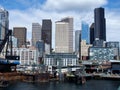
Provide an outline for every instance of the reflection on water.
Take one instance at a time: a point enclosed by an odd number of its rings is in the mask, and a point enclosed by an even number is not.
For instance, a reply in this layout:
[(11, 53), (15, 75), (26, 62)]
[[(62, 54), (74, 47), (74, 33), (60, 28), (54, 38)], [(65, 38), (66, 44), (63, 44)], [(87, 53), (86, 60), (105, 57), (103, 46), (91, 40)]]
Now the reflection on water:
[(116, 81), (104, 80), (90, 80), (85, 83), (87, 84), (81, 85), (77, 85), (73, 83), (61, 82), (56, 82), (40, 83), (32, 83), (18, 82), (14, 82), (6, 88), (0, 88), (0, 90), (120, 90), (120, 81)]

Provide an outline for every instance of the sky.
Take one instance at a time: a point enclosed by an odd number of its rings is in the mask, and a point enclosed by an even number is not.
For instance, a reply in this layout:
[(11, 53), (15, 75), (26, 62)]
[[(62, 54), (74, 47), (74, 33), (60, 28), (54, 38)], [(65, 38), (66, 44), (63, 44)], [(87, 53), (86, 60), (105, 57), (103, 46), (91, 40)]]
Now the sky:
[(94, 9), (100, 7), (106, 8), (105, 9), (106, 27), (107, 41), (119, 41), (120, 43), (120, 5), (120, 1), (118, 0), (0, 0), (0, 7), (6, 9), (9, 13), (9, 28), (12, 29), (14, 28), (12, 27), (26, 27), (27, 29), (27, 36), (28, 40), (31, 40), (32, 30), (32, 23), (36, 22), (42, 24), (42, 19), (51, 19), (52, 21), (53, 32), (52, 30), (53, 35), (52, 38), (53, 42), (53, 46), (52, 46), (54, 49), (55, 43), (54, 45), (55, 37), (55, 22), (60, 20), (65, 17), (72, 16), (74, 19), (74, 32), (77, 30), (81, 30), (81, 21), (84, 21), (88, 23), (90, 27), (90, 25), (94, 22)]

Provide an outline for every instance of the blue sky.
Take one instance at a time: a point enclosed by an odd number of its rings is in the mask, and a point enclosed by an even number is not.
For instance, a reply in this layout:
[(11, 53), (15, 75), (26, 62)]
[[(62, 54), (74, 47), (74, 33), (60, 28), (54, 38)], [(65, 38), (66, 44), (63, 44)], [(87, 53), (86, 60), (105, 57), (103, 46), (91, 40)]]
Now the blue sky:
[(9, 11), (10, 29), (11, 29), (14, 27), (20, 26), (21, 27), (26, 27), (28, 32), (27, 36), (29, 40), (31, 39), (31, 35), (32, 25), (33, 22), (37, 22), (41, 24), (42, 20), (43, 19), (47, 19), (47, 18), (52, 20), (53, 28), (53, 46), (54, 48), (55, 28), (55, 22), (61, 19), (62, 18), (69, 16), (72, 16), (74, 19), (74, 31), (77, 30), (81, 30), (81, 21), (86, 21), (90, 26), (93, 21), (94, 23), (94, 8), (99, 7), (104, 7), (105, 9), (106, 23), (107, 41), (120, 41), (119, 34), (120, 36), (120, 1), (118, 0), (0, 0), (0, 7), (2, 7)]

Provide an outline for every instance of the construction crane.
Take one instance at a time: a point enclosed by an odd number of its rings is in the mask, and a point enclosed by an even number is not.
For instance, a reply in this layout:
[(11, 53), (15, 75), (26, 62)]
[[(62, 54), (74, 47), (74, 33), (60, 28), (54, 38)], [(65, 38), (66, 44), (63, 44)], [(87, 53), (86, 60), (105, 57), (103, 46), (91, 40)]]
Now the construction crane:
[[(5, 31), (7, 29), (8, 30), (7, 33), (4, 38), (5, 39), (0, 40), (0, 52), (1, 54), (6, 45), (5, 58), (4, 60), (4, 58), (0, 58), (0, 72), (6, 72), (11, 71), (11, 67), (14, 66), (18, 65), (14, 63), (11, 63), (8, 61), (13, 60), (19, 60), (19, 56), (13, 56), (12, 51), (12, 30), (9, 30), (3, 26), (1, 25), (4, 29), (5, 28)], [(10, 43), (10, 49), (9, 47), (10, 52), (9, 52), (8, 51), (8, 47)], [(8, 52), (9, 54), (8, 56)]]

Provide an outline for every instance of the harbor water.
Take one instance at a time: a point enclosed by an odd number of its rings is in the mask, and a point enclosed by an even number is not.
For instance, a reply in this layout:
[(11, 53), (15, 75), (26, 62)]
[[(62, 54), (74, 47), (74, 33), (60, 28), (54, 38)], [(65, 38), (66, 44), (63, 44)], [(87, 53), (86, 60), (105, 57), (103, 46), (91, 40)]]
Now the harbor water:
[(120, 90), (120, 81), (104, 80), (89, 80), (84, 84), (82, 85), (73, 83), (63, 82), (54, 81), (41, 83), (35, 83), (19, 82), (15, 82), (11, 83), (8, 87), (2, 88), (0, 88), (0, 90)]

